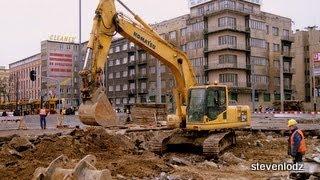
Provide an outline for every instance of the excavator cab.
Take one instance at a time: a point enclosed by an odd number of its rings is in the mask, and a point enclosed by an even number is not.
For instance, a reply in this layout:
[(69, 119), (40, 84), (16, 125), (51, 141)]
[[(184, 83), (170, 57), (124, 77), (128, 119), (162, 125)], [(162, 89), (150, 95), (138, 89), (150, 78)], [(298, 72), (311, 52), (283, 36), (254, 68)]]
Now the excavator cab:
[(193, 88), (189, 90), (189, 93), (187, 109), (187, 123), (202, 123), (206, 121), (207, 118), (210, 122), (216, 119), (220, 114), (227, 110), (227, 88), (222, 86), (201, 86), (199, 87)]

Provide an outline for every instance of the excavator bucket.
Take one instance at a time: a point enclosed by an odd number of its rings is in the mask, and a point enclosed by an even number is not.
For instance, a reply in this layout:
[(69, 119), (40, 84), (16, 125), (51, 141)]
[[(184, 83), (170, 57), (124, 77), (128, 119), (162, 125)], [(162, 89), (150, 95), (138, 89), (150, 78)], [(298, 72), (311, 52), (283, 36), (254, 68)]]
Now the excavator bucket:
[(117, 126), (118, 122), (118, 117), (107, 97), (104, 90), (102, 88), (98, 88), (93, 94), (91, 99), (86, 101), (80, 105), (79, 110), (79, 118), (82, 123), (86, 125), (97, 126), (109, 127), (112, 126)]

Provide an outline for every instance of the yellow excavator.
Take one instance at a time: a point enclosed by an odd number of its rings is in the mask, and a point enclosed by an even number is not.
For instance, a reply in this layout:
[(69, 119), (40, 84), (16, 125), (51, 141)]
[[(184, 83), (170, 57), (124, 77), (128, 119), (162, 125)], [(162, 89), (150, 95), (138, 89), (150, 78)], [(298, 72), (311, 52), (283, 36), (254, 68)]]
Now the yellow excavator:
[(83, 103), (79, 106), (79, 117), (82, 123), (88, 125), (109, 127), (108, 126), (117, 126), (117, 118), (116, 114), (107, 98), (102, 80), (103, 73), (112, 39), (116, 33), (118, 33), (140, 47), (160, 61), (170, 69), (175, 79), (175, 86), (173, 93), (175, 104), (175, 114), (167, 116), (167, 120), (168, 126), (180, 129), (166, 137), (160, 138), (153, 142), (152, 150), (157, 153), (162, 153), (172, 146), (177, 145), (191, 145), (202, 150), (205, 155), (212, 156), (217, 155), (225, 149), (235, 143), (235, 134), (234, 129), (249, 126), (251, 119), (250, 110), (248, 106), (228, 106), (228, 86), (215, 84), (203, 86), (197, 86), (193, 68), (186, 54), (163, 39), (146, 23), (137, 15), (132, 12), (128, 7), (119, 0), (117, 0), (128, 12), (132, 14), (133, 19), (123, 14), (116, 11), (115, 0), (100, 0), (98, 7), (97, 7), (90, 39), (87, 46), (87, 50), (84, 67), (80, 74), (82, 78), (83, 85), (81, 90)]

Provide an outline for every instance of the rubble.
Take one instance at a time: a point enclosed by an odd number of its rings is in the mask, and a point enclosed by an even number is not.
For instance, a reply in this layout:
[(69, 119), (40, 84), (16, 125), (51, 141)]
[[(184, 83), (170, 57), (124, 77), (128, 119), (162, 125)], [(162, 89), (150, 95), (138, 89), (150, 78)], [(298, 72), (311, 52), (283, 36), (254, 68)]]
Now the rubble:
[(27, 138), (21, 137), (15, 137), (9, 142), (8, 146), (14, 149), (19, 152), (22, 152), (27, 150), (30, 149), (34, 148), (34, 146)]
[(224, 153), (220, 158), (221, 160), (229, 164), (229, 165), (232, 164), (238, 164), (244, 162), (244, 160), (235, 156), (234, 154), (227, 152), (228, 153)]
[(174, 157), (172, 157), (169, 161), (170, 164), (175, 165), (189, 165), (192, 164), (188, 161), (182, 158)]
[[(194, 153), (167, 153), (163, 156), (156, 155), (149, 151), (150, 147), (150, 142), (153, 138), (169, 135), (172, 131), (153, 131), (117, 133), (118, 130), (106, 130), (102, 128), (88, 128), (84, 129), (76, 129), (67, 134), (43, 135), (33, 138), (29, 138), (29, 142), (25, 142), (33, 144), (34, 148), (30, 148), (20, 152), (8, 145), (16, 144), (13, 136), (5, 140), (3, 145), (0, 149), (0, 179), (29, 179), (38, 167), (48, 167), (53, 160), (62, 154), (66, 155), (69, 159), (69, 163), (60, 167), (66, 169), (72, 169), (84, 157), (89, 154), (96, 156), (97, 160), (96, 169), (109, 169), (113, 179), (180, 179), (208, 179), (208, 177), (226, 179), (265, 179), (276, 175), (265, 172), (254, 172), (249, 169), (251, 163), (264, 162), (284, 162), (288, 157), (286, 156), (287, 144), (287, 138), (272, 135), (272, 143), (265, 143), (268, 137), (260, 134), (259, 137), (243, 132), (237, 139), (237, 145), (228, 150), (225, 154), (220, 157), (220, 161), (216, 162), (210, 161), (200, 154)], [(314, 144), (315, 152), (320, 144), (317, 139), (307, 139), (307, 144)], [(256, 145), (260, 143), (264, 143), (262, 147)], [(8, 152), (11, 150), (12, 155)]]

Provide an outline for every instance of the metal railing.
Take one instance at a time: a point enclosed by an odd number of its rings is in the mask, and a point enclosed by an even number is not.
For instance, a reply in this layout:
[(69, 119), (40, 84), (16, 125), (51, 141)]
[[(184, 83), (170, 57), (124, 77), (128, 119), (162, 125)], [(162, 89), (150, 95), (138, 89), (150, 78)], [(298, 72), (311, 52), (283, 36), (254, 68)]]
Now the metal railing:
[(231, 25), (228, 25), (219, 27), (213, 26), (209, 26), (205, 33), (210, 33), (219, 31), (224, 30), (231, 30), (243, 32), (250, 32), (250, 28), (249, 27), (234, 25), (236, 26)]
[(238, 45), (240, 44), (235, 45), (227, 44), (223, 44), (225, 45), (220, 45), (210, 48), (209, 47), (207, 51), (215, 51), (227, 49), (234, 49), (239, 50), (248, 51), (250, 50), (250, 46), (244, 45)]

